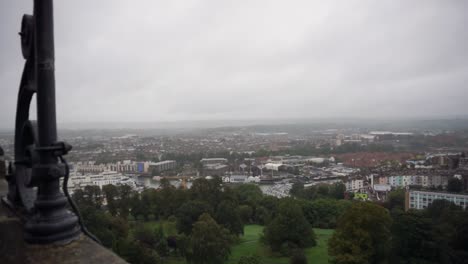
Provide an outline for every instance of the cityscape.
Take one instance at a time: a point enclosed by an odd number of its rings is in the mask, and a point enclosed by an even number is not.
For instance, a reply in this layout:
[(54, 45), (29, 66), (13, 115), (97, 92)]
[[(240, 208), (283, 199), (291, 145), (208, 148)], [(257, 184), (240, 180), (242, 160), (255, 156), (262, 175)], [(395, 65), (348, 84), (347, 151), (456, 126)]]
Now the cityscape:
[[(74, 149), (68, 156), (72, 176), (67, 186), (71, 192), (89, 185), (102, 187), (107, 184), (128, 184), (140, 192), (146, 188), (158, 188), (160, 179), (166, 178), (177, 188), (190, 188), (192, 181), (198, 178), (220, 177), (224, 184), (240, 184), (249, 183), (259, 185), (265, 194), (281, 198), (290, 196), (290, 191), (294, 183), (309, 187), (323, 184), (344, 183), (347, 193), (358, 194), (366, 200), (384, 201), (389, 191), (400, 188), (434, 190), (446, 190), (449, 179), (455, 178), (467, 185), (468, 159), (465, 155), (468, 145), (466, 132), (427, 130), (420, 131), (412, 129), (402, 132), (380, 131), (370, 131), (366, 129), (333, 129), (313, 130), (303, 129), (293, 132), (264, 132), (272, 127), (266, 126), (262, 128), (249, 127), (213, 128), (208, 130), (182, 134), (153, 136), (146, 135), (151, 131), (144, 131), (142, 135), (126, 133), (130, 131), (113, 131), (107, 135), (102, 130), (93, 135), (90, 131), (87, 137), (71, 135), (79, 133), (75, 131), (65, 140), (73, 145)], [(7, 159), (12, 156), (13, 146), (13, 138), (6, 133), (1, 138), (1, 142), (5, 149)], [(456, 204), (466, 208), (465, 200), (454, 200)], [(287, 125), (283, 131), (292, 130)], [(464, 142), (458, 145), (454, 142)]]
[[(468, 205), (468, 127), (450, 127), (450, 121), (439, 121), (431, 128), (420, 125), (421, 121), (414, 121), (412, 128), (403, 123), (394, 131), (383, 130), (384, 126), (367, 127), (357, 128), (358, 124), (345, 128), (338, 126), (300, 124), (218, 127), (159, 133), (148, 129), (90, 130), (65, 130), (61, 133), (64, 139), (73, 145), (73, 149), (67, 156), (71, 174), (66, 187), (76, 200), (83, 202), (99, 193), (103, 208), (119, 207), (109, 201), (110, 185), (117, 189), (126, 187), (138, 203), (151, 203), (151, 193), (173, 196), (168, 191), (190, 192), (195, 183), (197, 192), (206, 192), (199, 186), (213, 181), (225, 188), (241, 192), (254, 186), (263, 196), (281, 200), (291, 198), (325, 204), (328, 209), (349, 205), (337, 205), (325, 199), (342, 199), (343, 203), (370, 203), (407, 212), (429, 210), (434, 202), (445, 201), (465, 211)], [(160, 211), (159, 218), (152, 213), (152, 206), (131, 204), (127, 216), (142, 222), (154, 223), (155, 219), (168, 219), (181, 213), (176, 209), (168, 212)], [(317, 212), (319, 219), (305, 218), (316, 226), (324, 229), (314, 229), (329, 239), (328, 231), (337, 228), (337, 217), (344, 212), (339, 210), (330, 214)], [(240, 219), (235, 216), (227, 222), (238, 220), (243, 223), (265, 223), (265, 219), (249, 211), (250, 205), (241, 206), (238, 210)], [(4, 147), (6, 166), (12, 161), (14, 147), (12, 134), (6, 131), (0, 135), (0, 143)], [(175, 229), (182, 228), (178, 220), (163, 220), (170, 226), (168, 240), (177, 238)], [(180, 259), (180, 255), (166, 243), (165, 261)], [(238, 259), (261, 261), (263, 256), (255, 254)], [(151, 232), (144, 228), (140, 230), (137, 224), (137, 232)], [(257, 205), (257, 211), (264, 207)], [(115, 212), (116, 217), (122, 213)], [(248, 225), (243, 228), (253, 228)]]

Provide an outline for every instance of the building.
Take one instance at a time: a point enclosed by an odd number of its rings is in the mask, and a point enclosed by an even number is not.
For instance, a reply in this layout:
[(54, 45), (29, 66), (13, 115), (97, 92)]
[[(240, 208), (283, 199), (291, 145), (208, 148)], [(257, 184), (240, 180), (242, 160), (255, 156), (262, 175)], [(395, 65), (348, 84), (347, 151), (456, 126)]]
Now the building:
[[(380, 177), (378, 183), (381, 184), (388, 184), (394, 187), (405, 187), (409, 186), (414, 185), (425, 187), (439, 187), (439, 186), (443, 187), (447, 186), (448, 182), (448, 177), (440, 175), (396, 175), (398, 176)], [(385, 177), (387, 179), (385, 182)]]
[[(154, 163), (149, 163), (148, 166), (148, 170), (151, 172), (159, 173), (165, 171), (175, 169), (177, 164), (175, 160), (167, 160), (158, 162)], [(139, 165), (141, 169), (141, 167), (143, 165)]]
[(137, 165), (135, 162), (128, 160), (123, 160), (125, 161), (114, 163), (108, 164), (108, 169), (112, 171), (130, 173), (136, 173), (137, 171)]
[(218, 164), (208, 164), (204, 166), (203, 171), (203, 175), (208, 176), (222, 176), (226, 174), (229, 170), (229, 166), (228, 165)]
[(373, 187), (374, 191), (379, 192), (387, 192), (391, 191), (391, 186), (387, 184), (375, 184)]
[[(105, 171), (98, 174), (83, 175), (77, 174), (73, 172), (68, 183), (67, 187), (71, 193), (78, 189), (82, 189), (87, 186), (97, 186), (102, 189), (103, 186), (108, 185), (129, 185), (134, 188), (136, 188), (136, 185), (134, 181), (128, 177), (125, 176), (118, 172), (112, 171)], [(63, 183), (63, 179), (60, 179), (62, 185)]]
[(137, 162), (136, 165), (138, 174), (139, 173), (146, 173), (150, 172), (149, 169), (149, 164), (150, 166), (151, 162)]
[(468, 205), (468, 195), (439, 192), (424, 191), (408, 190), (405, 197), (405, 210), (412, 209), (424, 209), (428, 207), (434, 200), (446, 200), (452, 202), (457, 205), (463, 207), (461, 208), (466, 209)]
[(245, 183), (247, 181), (248, 177), (249, 176), (243, 175), (231, 175), (229, 178), (229, 182), (232, 183)]
[(203, 166), (211, 164), (227, 164), (227, 162), (228, 162), (226, 158), (204, 158), (199, 161), (203, 164)]
[(459, 161), (459, 168), (463, 170), (468, 170), (468, 158), (464, 157), (461, 157)]
[(378, 177), (376, 181), (377, 184), (387, 185), (388, 183), (388, 177), (384, 176), (380, 176), (382, 177)]
[(279, 169), (281, 166), (285, 166), (283, 164), (277, 163), (269, 163), (265, 164), (264, 168), (268, 170), (279, 171)]
[(426, 156), (426, 159), (433, 167), (445, 169), (455, 169), (459, 166), (460, 160), (464, 158), (464, 153), (438, 153), (436, 154), (430, 154)]
[(353, 180), (349, 180), (345, 183), (346, 187), (346, 190), (349, 191), (358, 191), (364, 188), (364, 180), (360, 179), (351, 179)]
[(105, 164), (95, 164), (95, 162), (93, 161), (89, 161), (87, 162), (77, 162), (76, 164), (72, 164), (76, 171), (84, 174), (87, 173), (99, 173), (103, 172), (107, 169)]

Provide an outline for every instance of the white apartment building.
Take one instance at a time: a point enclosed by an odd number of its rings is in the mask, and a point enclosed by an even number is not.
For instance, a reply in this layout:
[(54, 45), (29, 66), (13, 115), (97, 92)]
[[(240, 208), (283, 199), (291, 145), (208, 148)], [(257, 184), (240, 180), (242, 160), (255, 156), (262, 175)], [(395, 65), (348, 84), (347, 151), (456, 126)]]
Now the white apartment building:
[(468, 207), (468, 195), (439, 192), (422, 191), (410, 190), (406, 192), (405, 203), (405, 210), (412, 209), (425, 209), (435, 200), (441, 199), (449, 201), (465, 209)]
[(174, 160), (164, 160), (166, 161), (162, 161), (154, 163), (149, 163), (148, 168), (149, 172), (156, 171), (156, 172), (160, 172), (168, 170), (175, 169), (176, 167), (176, 161)]
[(387, 180), (388, 184), (394, 187), (404, 187), (412, 185), (416, 185), (426, 187), (436, 186), (435, 187), (441, 186), (445, 187), (448, 183), (448, 177), (439, 175), (426, 176), (424, 175), (401, 175), (399, 176), (389, 176)]
[(364, 180), (360, 179), (351, 179), (353, 180), (349, 180), (345, 183), (346, 187), (346, 190), (349, 191), (356, 191), (360, 190), (364, 188)]
[[(134, 181), (118, 172), (110, 171), (106, 171), (99, 174), (85, 175), (81, 175), (72, 173), (70, 176), (70, 179), (67, 186), (69, 191), (72, 193), (78, 189), (82, 189), (86, 186), (97, 186), (102, 189), (103, 186), (108, 184), (115, 185), (122, 185), (124, 184), (129, 185), (132, 187), (137, 187)], [(63, 182), (63, 179), (60, 180)]]

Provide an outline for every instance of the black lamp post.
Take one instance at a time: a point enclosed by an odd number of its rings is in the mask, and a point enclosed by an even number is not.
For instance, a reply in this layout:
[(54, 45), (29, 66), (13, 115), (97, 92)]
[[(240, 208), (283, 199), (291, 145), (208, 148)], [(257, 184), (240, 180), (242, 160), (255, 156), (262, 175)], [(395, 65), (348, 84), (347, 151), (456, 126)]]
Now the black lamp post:
[[(9, 192), (5, 202), (22, 216), (25, 221), (25, 240), (30, 243), (40, 244), (55, 243), (66, 243), (77, 239), (81, 232), (77, 216), (67, 209), (68, 202), (66, 197), (60, 192), (60, 177), (65, 176), (65, 165), (59, 162), (59, 158), (67, 153), (72, 147), (62, 142), (57, 142), (56, 114), (55, 103), (54, 50), (53, 17), (53, 0), (34, 0), (34, 15), (23, 15), (21, 33), (22, 52), (26, 61), (19, 90), (15, 131), (15, 165), (10, 167), (8, 176)], [(37, 96), (37, 123), (29, 120), (29, 110), (32, 97), (35, 92)]]

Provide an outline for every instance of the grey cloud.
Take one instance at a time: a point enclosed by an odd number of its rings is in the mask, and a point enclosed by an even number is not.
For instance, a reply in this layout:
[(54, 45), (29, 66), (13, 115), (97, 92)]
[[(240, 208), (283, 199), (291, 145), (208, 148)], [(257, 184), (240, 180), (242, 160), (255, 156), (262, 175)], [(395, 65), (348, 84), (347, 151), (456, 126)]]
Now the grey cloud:
[[(304, 118), (349, 116), (364, 117), (380, 117), (466, 115), (466, 84), (468, 80), (468, 36), (465, 32), (468, 21), (468, 2), (451, 0), (445, 1), (365, 1), (154, 1), (92, 0), (74, 1), (55, 1), (56, 68), (58, 120), (62, 122), (137, 121), (264, 118)], [(31, 13), (32, 1), (21, 0), (0, 2), (0, 46), (0, 79), (2, 86), (0, 101), (0, 127), (13, 127), (17, 89), (23, 65), (17, 34), (22, 13)]]

